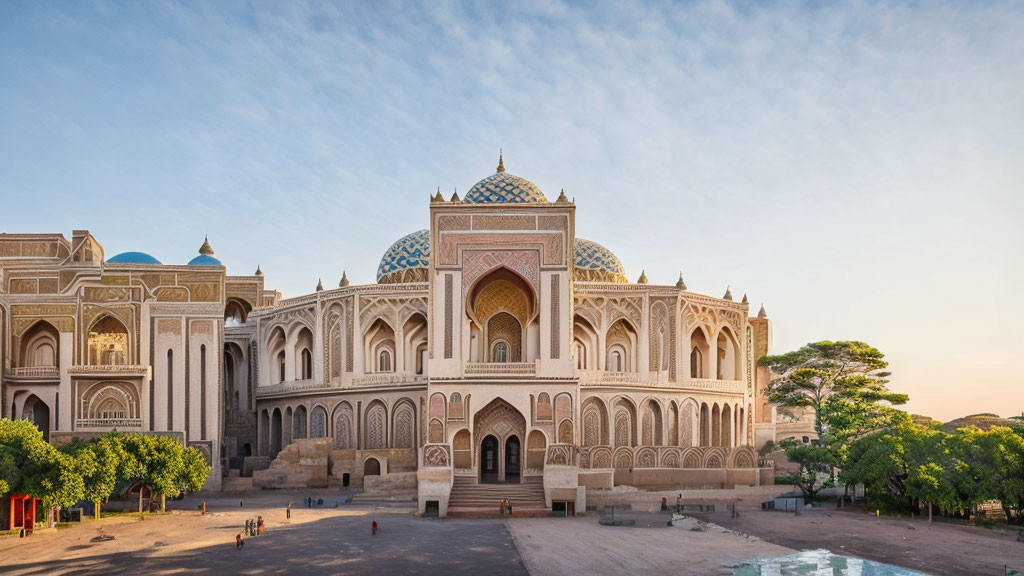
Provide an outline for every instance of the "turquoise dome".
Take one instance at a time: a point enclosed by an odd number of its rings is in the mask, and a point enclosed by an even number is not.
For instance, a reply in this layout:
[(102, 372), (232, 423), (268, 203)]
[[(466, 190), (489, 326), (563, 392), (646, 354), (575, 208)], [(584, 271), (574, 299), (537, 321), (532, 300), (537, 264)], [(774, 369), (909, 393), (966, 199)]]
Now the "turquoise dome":
[(506, 172), (504, 166), (502, 157), (500, 156), (496, 173), (476, 183), (465, 196), (463, 201), (467, 203), (548, 203), (547, 199), (539, 188), (529, 180)]
[(390, 246), (380, 261), (377, 273), (377, 283), (423, 282), (427, 280), (427, 272), (431, 255), (430, 234), (426, 228), (404, 236)]
[(220, 260), (211, 255), (201, 254), (188, 262), (187, 266), (223, 266)]
[(598, 243), (582, 238), (575, 238), (574, 243), (574, 280), (589, 281), (627, 283), (624, 266), (615, 254)]
[(162, 263), (153, 256), (143, 252), (130, 251), (118, 254), (106, 260), (107, 263), (120, 264), (138, 264), (159, 265)]

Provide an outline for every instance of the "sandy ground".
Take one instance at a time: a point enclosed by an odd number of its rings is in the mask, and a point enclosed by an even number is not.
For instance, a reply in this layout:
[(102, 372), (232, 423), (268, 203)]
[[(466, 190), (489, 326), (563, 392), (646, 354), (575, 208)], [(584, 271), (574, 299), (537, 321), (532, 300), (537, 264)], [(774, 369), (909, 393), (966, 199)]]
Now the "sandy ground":
[(849, 555), (896, 565), (937, 576), (1002, 575), (1005, 565), (1024, 574), (1024, 543), (1018, 543), (1016, 529), (991, 529), (952, 524), (885, 517), (878, 518), (858, 508), (836, 509), (832, 506), (802, 511), (800, 516), (783, 512), (764, 512), (754, 503), (740, 503), (740, 518), (733, 519), (724, 511), (694, 515), (728, 528), (756, 536), (780, 545), (801, 550), (824, 548), (836, 554)]
[[(245, 508), (239, 508), (238, 498), (209, 500), (206, 517), (196, 512), (195, 499), (172, 503), (179, 511), (142, 520), (114, 517), (102, 523), (104, 533), (115, 536), (113, 541), (93, 543), (89, 540), (98, 534), (95, 524), (88, 521), (67, 530), (41, 532), (24, 540), (10, 537), (0, 538), (0, 573), (23, 575), (62, 574), (90, 575), (125, 574), (178, 574), (201, 575), (251, 574), (451, 574), (526, 575), (510, 535), (500, 520), (443, 520), (418, 518), (404, 511), (377, 511), (344, 505), (340, 508), (308, 509), (302, 505), (304, 493), (268, 492), (245, 496)], [(243, 551), (235, 551), (234, 536), (241, 531), (246, 519), (262, 513), (268, 527), (263, 536), (248, 538)], [(285, 504), (290, 497), (296, 504), (290, 523), (285, 518)], [(372, 535), (371, 522), (377, 519), (380, 529), (377, 535)], [(333, 503), (336, 493), (326, 497)]]
[(794, 553), (792, 549), (710, 526), (705, 533), (666, 525), (669, 516), (658, 513), (622, 513), (617, 516), (636, 519), (635, 527), (613, 527), (599, 525), (597, 514), (567, 519), (515, 519), (508, 521), (509, 529), (530, 573), (535, 575), (552, 576), (583, 574), (590, 576), (632, 574), (712, 575), (734, 573), (728, 566), (750, 559), (782, 556)]

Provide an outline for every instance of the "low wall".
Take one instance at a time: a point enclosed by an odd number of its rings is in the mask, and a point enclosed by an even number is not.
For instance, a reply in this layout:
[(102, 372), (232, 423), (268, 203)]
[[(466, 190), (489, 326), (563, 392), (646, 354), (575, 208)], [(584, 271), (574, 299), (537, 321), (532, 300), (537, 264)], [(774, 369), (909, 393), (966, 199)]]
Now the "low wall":
[(543, 480), (546, 508), (551, 509), (553, 499), (564, 501), (576, 501), (579, 472), (577, 466), (547, 464), (543, 472)]
[(778, 495), (789, 491), (792, 487), (780, 485), (781, 486), (742, 486), (730, 489), (683, 489), (656, 491), (642, 491), (627, 487), (618, 487), (612, 490), (586, 490), (586, 505), (601, 512), (608, 506), (630, 506), (632, 510), (643, 511), (660, 511), (661, 499), (665, 498), (669, 506), (674, 506), (678, 494), (682, 496), (683, 502), (688, 504), (699, 503), (732, 502), (738, 500), (750, 500), (758, 502), (762, 500), (772, 499)]
[(578, 480), (579, 486), (584, 486), (588, 489), (604, 489), (611, 490), (614, 486), (614, 473), (610, 470), (603, 470), (599, 471), (580, 471)]
[(417, 490), (417, 472), (397, 472), (378, 476), (365, 476), (363, 480), (364, 493), (369, 494), (377, 494), (393, 492)]
[(760, 484), (774, 484), (774, 477), (770, 474), (760, 474), (756, 468), (729, 469), (695, 469), (661, 468), (635, 469), (614, 469), (614, 486), (632, 486), (640, 489), (651, 490), (692, 489), (728, 489), (739, 486), (756, 486)]

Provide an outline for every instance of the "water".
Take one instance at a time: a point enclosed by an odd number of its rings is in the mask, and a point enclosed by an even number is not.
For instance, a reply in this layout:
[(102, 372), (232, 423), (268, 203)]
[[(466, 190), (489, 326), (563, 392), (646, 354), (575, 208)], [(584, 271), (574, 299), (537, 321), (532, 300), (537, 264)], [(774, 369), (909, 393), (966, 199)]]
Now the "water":
[(734, 576), (928, 576), (923, 573), (883, 563), (852, 557), (836, 555), (827, 550), (819, 549), (803, 551), (792, 555), (775, 558), (768, 558), (744, 563), (734, 567)]

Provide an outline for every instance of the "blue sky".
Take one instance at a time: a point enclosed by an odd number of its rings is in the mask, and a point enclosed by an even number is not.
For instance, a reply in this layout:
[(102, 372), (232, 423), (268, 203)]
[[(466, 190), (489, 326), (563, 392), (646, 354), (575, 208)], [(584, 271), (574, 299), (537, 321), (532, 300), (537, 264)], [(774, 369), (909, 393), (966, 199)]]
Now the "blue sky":
[(763, 300), (775, 324), (775, 349), (781, 352), (818, 339), (861, 339), (880, 347), (892, 361), (895, 389), (912, 394), (909, 409), (945, 419), (980, 410), (1006, 415), (1024, 412), (1024, 319), (1019, 302), (1024, 276), (1024, 3), (846, 3), (532, 3), (170, 3), (2, 2), (0, 14), (0, 230), (12, 232), (94, 231), (109, 255), (128, 250), (147, 251), (167, 263), (184, 263), (195, 254), (204, 233), (233, 274), (249, 274), (260, 264), (270, 285), (291, 296), (311, 291), (319, 278), (335, 286), (344, 268), (354, 283), (373, 282), (378, 259), (394, 239), (427, 225), (428, 193), (466, 189), (493, 172), (500, 146), (510, 172), (529, 178), (554, 199), (561, 187), (577, 202), (577, 233), (612, 248), (635, 280), (643, 268), (653, 283), (673, 284), (681, 269), (691, 289), (720, 297), (728, 284), (737, 298), (748, 292), (754, 308)]

